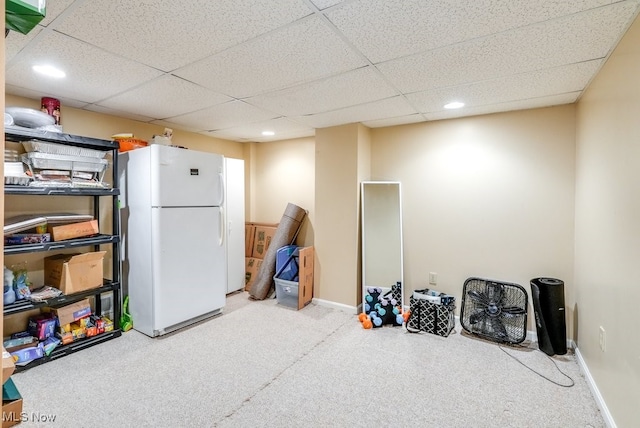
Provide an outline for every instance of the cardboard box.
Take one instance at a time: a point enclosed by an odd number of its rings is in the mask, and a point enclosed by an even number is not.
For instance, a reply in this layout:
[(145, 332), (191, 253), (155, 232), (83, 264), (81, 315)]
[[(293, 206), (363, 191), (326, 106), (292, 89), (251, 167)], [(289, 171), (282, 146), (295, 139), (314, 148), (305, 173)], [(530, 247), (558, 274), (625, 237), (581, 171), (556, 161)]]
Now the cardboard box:
[(100, 251), (81, 254), (61, 254), (48, 257), (45, 258), (44, 280), (45, 284), (58, 288), (65, 294), (70, 294), (90, 289), (99, 287), (103, 285), (103, 258), (107, 251)]
[(23, 400), (19, 392), (12, 379), (10, 378), (2, 385), (2, 428), (14, 426), (22, 421)]
[(84, 299), (82, 300), (62, 307), (54, 308), (43, 308), (43, 311), (49, 312), (58, 318), (58, 326), (64, 326), (87, 316), (91, 315), (91, 307), (88, 299)]
[(257, 258), (249, 257), (245, 259), (245, 290), (249, 291), (257, 276), (258, 272), (263, 260)]
[(255, 231), (255, 225), (251, 223), (245, 223), (245, 257), (251, 257), (252, 255), (254, 241)]
[(10, 377), (13, 373), (15, 369), (15, 367), (13, 359), (9, 352), (3, 347), (2, 350), (2, 384), (4, 384)]
[(274, 276), (274, 280), (276, 287), (276, 296), (278, 303), (290, 307), (300, 310), (312, 301), (313, 293), (313, 281), (314, 259), (314, 247), (305, 247), (299, 249), (299, 257), (298, 261), (299, 269), (299, 281), (288, 281)]
[(92, 221), (80, 222), (56, 226), (49, 226), (48, 231), (51, 235), (51, 239), (54, 241), (58, 241), (71, 239), (95, 235), (99, 233), (99, 229), (97, 220), (90, 220)]
[(254, 241), (252, 253), (252, 257), (256, 258), (263, 259), (278, 228), (273, 226), (255, 225), (255, 230)]

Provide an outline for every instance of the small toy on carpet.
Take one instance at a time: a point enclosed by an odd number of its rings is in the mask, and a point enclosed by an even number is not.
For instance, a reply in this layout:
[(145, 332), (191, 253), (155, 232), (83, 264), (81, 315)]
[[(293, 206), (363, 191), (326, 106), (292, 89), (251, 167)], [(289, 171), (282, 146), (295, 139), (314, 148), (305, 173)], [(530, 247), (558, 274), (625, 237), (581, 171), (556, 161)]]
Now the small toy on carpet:
[(364, 329), (371, 329), (372, 327), (372, 322), (370, 318), (367, 314), (363, 313), (360, 313), (358, 317), (359, 321), (361, 322)]

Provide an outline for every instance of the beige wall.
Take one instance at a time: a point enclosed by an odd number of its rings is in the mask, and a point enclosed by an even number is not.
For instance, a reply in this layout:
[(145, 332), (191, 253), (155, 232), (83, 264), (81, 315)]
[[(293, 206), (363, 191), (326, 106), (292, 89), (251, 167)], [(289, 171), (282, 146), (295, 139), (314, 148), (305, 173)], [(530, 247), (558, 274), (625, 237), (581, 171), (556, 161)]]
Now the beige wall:
[[(405, 291), (422, 288), (432, 288), (455, 295), (460, 302), (464, 280), (473, 276), (518, 283), (530, 291), (529, 282), (533, 277), (548, 276), (564, 280), (568, 306), (572, 307), (573, 281), (574, 146), (575, 137), (574, 106), (568, 106), (506, 113), (372, 130), (372, 179), (397, 180), (402, 183), (404, 241)], [(429, 286), (428, 272), (437, 272), (437, 285)], [(529, 329), (533, 329), (533, 312), (529, 311)]]
[[(360, 125), (358, 129), (358, 155), (357, 178), (358, 182), (371, 180), (371, 130), (364, 126)], [(363, 299), (362, 274), (362, 269), (358, 268), (356, 277), (358, 285), (356, 299), (356, 306), (361, 303)], [(358, 234), (356, 267), (362, 267), (362, 228), (360, 227), (360, 233)], [(362, 223), (361, 202), (361, 188), (359, 185), (358, 190), (357, 221), (359, 226)]]
[[(405, 281), (408, 290), (428, 286), (428, 271), (439, 273), (436, 288), (460, 297), (464, 280), (472, 275), (519, 283), (529, 290), (529, 281), (538, 275), (564, 279), (567, 307), (573, 309), (573, 232), (575, 156), (575, 106), (550, 108), (370, 130), (359, 124), (318, 130), (316, 138), (252, 145), (251, 150), (251, 221), (278, 222), (287, 200), (295, 203), (315, 194), (306, 225), (314, 229), (305, 245), (315, 244), (317, 253), (315, 298), (357, 307), (361, 300), (360, 288), (359, 183), (364, 180), (399, 180), (403, 186)], [(291, 171), (297, 171), (308, 178), (297, 183), (290, 183)], [(573, 331), (571, 311), (568, 326), (570, 337)], [(529, 328), (534, 330), (531, 311)], [(308, 165), (315, 160), (315, 168)]]
[[(577, 345), (617, 426), (622, 427), (636, 427), (640, 422), (640, 342), (636, 327), (638, 320), (640, 293), (640, 86), (640, 20), (638, 18), (580, 100), (577, 111), (576, 250), (575, 264), (576, 304), (578, 328)], [(605, 352), (599, 350), (599, 326), (605, 329)]]
[(314, 217), (315, 193), (315, 143), (314, 138), (306, 138), (266, 143), (252, 143), (250, 150), (250, 188), (248, 221), (267, 223), (279, 223), (288, 203), (294, 204), (308, 211), (308, 218), (304, 221), (296, 243), (303, 246), (313, 245), (313, 226), (310, 219)]
[(357, 306), (359, 297), (359, 245), (358, 232), (359, 220), (358, 216), (359, 192), (359, 147), (367, 142), (361, 142), (360, 133), (367, 134), (361, 125), (346, 125), (337, 127), (316, 130), (315, 159), (315, 215), (312, 219), (314, 224), (316, 258), (314, 284), (314, 298), (325, 300), (353, 307)]

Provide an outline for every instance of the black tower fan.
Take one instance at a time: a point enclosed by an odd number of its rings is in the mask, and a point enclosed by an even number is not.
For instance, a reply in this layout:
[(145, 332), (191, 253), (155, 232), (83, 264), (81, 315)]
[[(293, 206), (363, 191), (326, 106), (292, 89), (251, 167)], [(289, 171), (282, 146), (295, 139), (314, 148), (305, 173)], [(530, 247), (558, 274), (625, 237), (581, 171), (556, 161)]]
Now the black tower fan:
[(566, 337), (565, 302), (564, 301), (564, 282), (557, 278), (533, 278), (530, 283), (537, 331), (539, 349), (546, 354), (551, 356), (555, 354), (562, 355), (567, 354)]
[(469, 278), (464, 282), (460, 320), (462, 327), (468, 332), (496, 342), (515, 344), (522, 342), (526, 338), (527, 312), (527, 292), (521, 285), (478, 278)]

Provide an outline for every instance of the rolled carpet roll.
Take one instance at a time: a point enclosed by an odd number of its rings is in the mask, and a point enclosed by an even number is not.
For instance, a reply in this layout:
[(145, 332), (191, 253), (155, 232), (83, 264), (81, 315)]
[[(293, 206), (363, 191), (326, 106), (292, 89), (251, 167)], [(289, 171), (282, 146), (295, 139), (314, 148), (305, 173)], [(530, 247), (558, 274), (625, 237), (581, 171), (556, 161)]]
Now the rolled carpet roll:
[(249, 292), (251, 298), (258, 300), (263, 300), (268, 296), (270, 291), (274, 286), (273, 276), (275, 275), (276, 254), (278, 249), (284, 246), (292, 244), (299, 230), (306, 215), (306, 211), (300, 207), (289, 202), (278, 226), (265, 255), (254, 282)]

